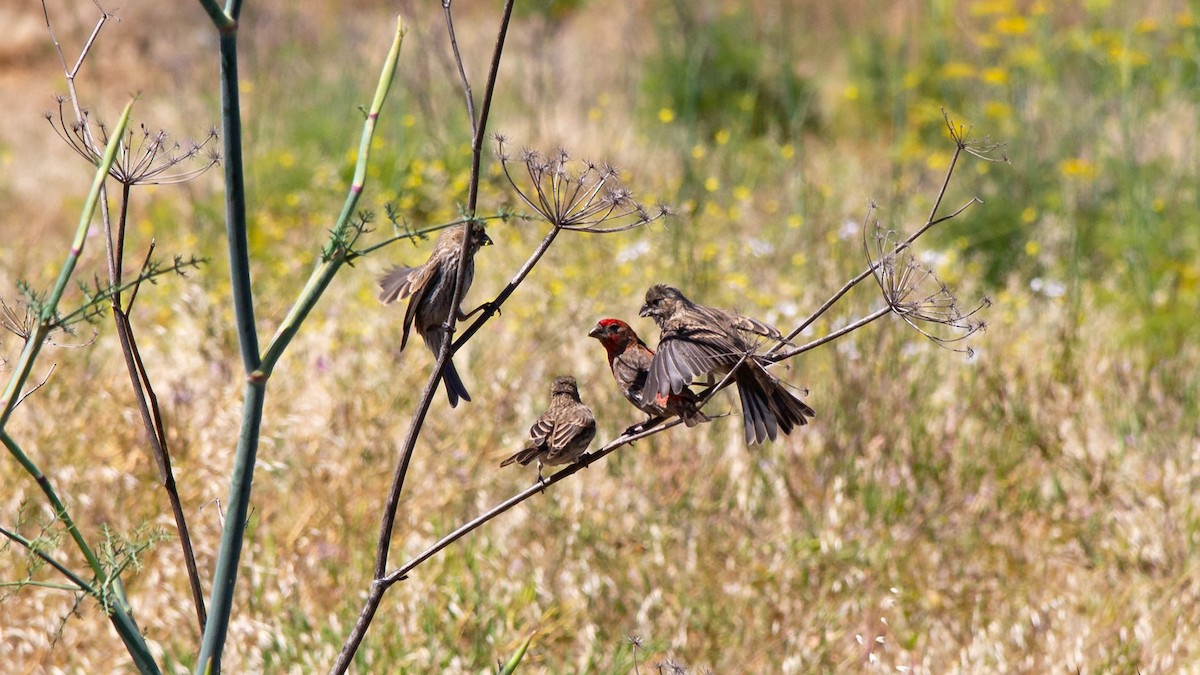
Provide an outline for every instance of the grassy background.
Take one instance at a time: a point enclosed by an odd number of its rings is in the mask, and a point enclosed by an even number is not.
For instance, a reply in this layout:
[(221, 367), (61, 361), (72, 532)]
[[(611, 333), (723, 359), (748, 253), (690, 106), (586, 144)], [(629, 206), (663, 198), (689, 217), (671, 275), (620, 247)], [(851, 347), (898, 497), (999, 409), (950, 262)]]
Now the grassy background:
[[(490, 127), (516, 144), (614, 163), (641, 199), (675, 204), (682, 214), (667, 224), (616, 236), (565, 235), (513, 299), (456, 361), (476, 401), (455, 411), (435, 403), (401, 505), (395, 561), (532, 481), (532, 471), (498, 471), (543, 406), (554, 374), (575, 373), (607, 439), (640, 417), (613, 390), (600, 348), (584, 334), (600, 316), (634, 317), (647, 284), (671, 281), (696, 298), (791, 328), (863, 266), (857, 232), (872, 198), (885, 225), (910, 231), (925, 219), (952, 150), (940, 111), (1005, 144), (1011, 164), (965, 163), (947, 198), (953, 206), (976, 194), (986, 202), (927, 237), (923, 254), (964, 299), (993, 298), (973, 359), (936, 347), (897, 321), (885, 320), (794, 362), (785, 379), (809, 388), (817, 423), (766, 448), (745, 449), (736, 418), (639, 442), (483, 528), (391, 590), (359, 654), (360, 671), (484, 672), (536, 629), (526, 664), (531, 672), (629, 672), (669, 661), (715, 672), (1000, 671), (1169, 672), (1200, 667), (1198, 349), (1200, 16), (1188, 2), (975, 2), (905, 3), (880, 12), (873, 2), (518, 3)], [(422, 261), (429, 246), (398, 243), (343, 274), (332, 287), (272, 379), (227, 664), (232, 671), (309, 671), (327, 667), (354, 618), (369, 577), (381, 505), (412, 406), (432, 360), (420, 349), (397, 352), (400, 312), (374, 300), (374, 277), (390, 263)], [(298, 9), (274, 0), (247, 4), (242, 37), (251, 240), (261, 330), (270, 335), (307, 274), (346, 190), (361, 122), (397, 6), (369, 1)], [(142, 188), (135, 198), (132, 249), (209, 256), (206, 268), (143, 290), (133, 320), (167, 418), (174, 460), (206, 584), (211, 572), (240, 408), (241, 387), (223, 249), (220, 187), (215, 173), (185, 186)], [(51, 380), (17, 410), (13, 429), (97, 540), (104, 525), (130, 538), (144, 525), (171, 527), (109, 323), (100, 322), (45, 352), (37, 377), (56, 364)], [(65, 253), (89, 173), (38, 117), (65, 87), (38, 12), (0, 9), (13, 38), (0, 51), (0, 91), (8, 109), (0, 135), (0, 294), (12, 301), (18, 278), (46, 287)], [(362, 203), (380, 213), (390, 200), (417, 226), (456, 218), (468, 171), (466, 119), (437, 3), (399, 3), (410, 28)], [(197, 4), (130, 3), (104, 31), (78, 83), (95, 116), (109, 120), (129, 93), (139, 93), (137, 120), (188, 139), (217, 123), (215, 38)], [(127, 668), (122, 650), (97, 608), (54, 591), (26, 587), (2, 602), (0, 647), (19, 671)], [(185, 671), (198, 637), (177, 545), (159, 542), (126, 581), (140, 623), (170, 668)], [(545, 231), (532, 222), (494, 225), (468, 305), (497, 292)], [(34, 535), (48, 519), (32, 482), (10, 461), (0, 461), (0, 521)], [(480, 94), (498, 7), (455, 6), (469, 74)], [(57, 33), (72, 61), (94, 20), (89, 8), (51, 5)], [(880, 304), (864, 284), (811, 333), (823, 335)], [(484, 212), (514, 204), (488, 162)], [(27, 560), (10, 546), (0, 551), (0, 579), (23, 579)], [(102, 271), (100, 239), (91, 239), (81, 275)], [(0, 356), (13, 360), (21, 341), (3, 333)]]

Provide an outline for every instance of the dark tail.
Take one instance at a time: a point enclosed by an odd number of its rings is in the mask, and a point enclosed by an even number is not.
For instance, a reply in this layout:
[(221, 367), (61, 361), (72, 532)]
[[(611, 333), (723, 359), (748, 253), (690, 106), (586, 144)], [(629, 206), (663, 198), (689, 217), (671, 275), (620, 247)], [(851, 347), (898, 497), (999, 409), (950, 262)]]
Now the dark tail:
[(447, 362), (446, 366), (443, 372), (443, 380), (451, 408), (456, 407), (460, 399), (467, 402), (471, 401), (470, 396), (465, 387), (456, 369), (452, 360)]
[(504, 467), (514, 463), (518, 463), (522, 465), (527, 465), (539, 455), (540, 448), (536, 447), (527, 447), (519, 451), (502, 462), (499, 466)]
[(815, 411), (792, 393), (783, 382), (776, 378), (755, 362), (746, 362), (735, 375), (743, 410), (745, 441), (751, 445), (777, 439), (779, 430), (785, 435), (790, 434), (795, 427), (807, 424), (807, 419), (815, 416)]

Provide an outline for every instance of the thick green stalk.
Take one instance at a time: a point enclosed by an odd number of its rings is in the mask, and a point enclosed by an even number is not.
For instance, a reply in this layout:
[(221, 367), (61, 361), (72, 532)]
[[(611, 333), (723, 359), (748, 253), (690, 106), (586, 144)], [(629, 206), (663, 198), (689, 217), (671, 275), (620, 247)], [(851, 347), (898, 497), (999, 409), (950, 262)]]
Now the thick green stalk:
[(256, 376), (260, 363), (259, 349), (251, 286), (247, 229), (237, 62), (238, 3), (231, 2), (232, 13), (218, 15), (212, 11), (211, 2), (203, 2), (220, 31), (220, 79), (225, 172), (227, 241), (236, 327), (247, 381), (245, 390), (242, 421), (234, 463), (223, 531), (215, 569), (207, 617), (196, 667), (196, 673), (220, 672), (220, 662), (226, 640), (250, 500), (265, 393), (265, 381)]
[(6, 431), (0, 431), (0, 441), (28, 474), (33, 478), (54, 510), (56, 516), (64, 525), (84, 556), (89, 566), (97, 578), (97, 586), (103, 586), (107, 576), (98, 558), (84, 539), (62, 501), (45, 475), (41, 470)]
[[(280, 357), (345, 260), (345, 250), (330, 250), (317, 265), (293, 307), (263, 354), (259, 356), (250, 284), (241, 153), (240, 116), (238, 110), (236, 24), (213, 19), (221, 30), (222, 91), (227, 193), (227, 227), (239, 340), (248, 377), (242, 423), (226, 517), (209, 606), (209, 613), (196, 666), (197, 673), (218, 671), (227, 634), (241, 551), (243, 545), (267, 380)], [(402, 24), (398, 21), (396, 35), (364, 127), (354, 181), (333, 233), (334, 248), (346, 241), (349, 225), (364, 184), (371, 143), (377, 119), (393, 80), (403, 34)]]

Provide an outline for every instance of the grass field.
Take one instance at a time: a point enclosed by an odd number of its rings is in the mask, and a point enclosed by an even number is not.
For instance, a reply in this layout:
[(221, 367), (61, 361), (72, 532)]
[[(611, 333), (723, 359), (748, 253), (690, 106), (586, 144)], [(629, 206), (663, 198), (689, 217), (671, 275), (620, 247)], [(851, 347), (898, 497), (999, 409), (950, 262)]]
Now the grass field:
[[(514, 145), (613, 163), (641, 201), (673, 205), (676, 217), (619, 235), (564, 234), (510, 301), (455, 360), (475, 400), (454, 410), (436, 397), (402, 497), (392, 560), (397, 564), (533, 481), (535, 472), (497, 466), (523, 442), (555, 375), (573, 373), (606, 441), (642, 417), (614, 390), (601, 347), (585, 335), (599, 317), (625, 317), (653, 344), (658, 330), (636, 315), (647, 285), (668, 281), (695, 298), (791, 329), (865, 266), (860, 235), (872, 199), (881, 225), (907, 234), (925, 222), (954, 150), (942, 114), (999, 143), (1009, 162), (962, 159), (943, 209), (983, 200), (922, 238), (916, 252), (968, 306), (987, 295), (986, 329), (965, 341), (973, 356), (940, 347), (891, 317), (791, 361), (781, 377), (806, 389), (817, 420), (782, 441), (747, 449), (737, 416), (639, 441), (505, 514), (418, 569), (388, 593), (356, 660), (357, 672), (490, 672), (535, 630), (523, 672), (861, 672), (1184, 672), (1200, 670), (1200, 190), (1200, 14), (1191, 2), (1040, 2), (819, 3), (785, 2), (614, 3), (548, 0), (516, 6), (489, 126)], [(402, 310), (375, 300), (375, 279), (388, 265), (423, 261), (431, 244), (397, 241), (338, 276), (270, 380), (245, 552), (225, 664), (230, 673), (327, 670), (355, 619), (370, 580), (380, 515), (404, 433), (433, 359), (421, 347), (398, 351)], [(392, 235), (385, 203), (416, 227), (452, 221), (467, 194), (469, 125), (439, 3), (327, 3), (302, 9), (276, 0), (246, 3), (241, 39), (252, 260), (260, 332), (271, 336), (307, 277), (348, 188), (363, 116), (399, 10), (409, 27), (360, 205), (376, 213), (372, 243)], [(8, 428), (56, 487), (91, 541), (149, 542), (124, 579), (137, 620), (167, 671), (190, 672), (200, 637), (169, 509), (142, 431), (111, 320), (106, 316), (48, 345), (30, 383), (47, 382), (18, 407)], [(204, 584), (210, 583), (240, 418), (243, 380), (233, 323), (219, 171), (185, 184), (139, 188), (132, 205), (131, 261), (155, 239), (158, 256), (205, 256), (202, 267), (143, 288), (132, 318), (161, 406)], [(0, 297), (15, 304), (19, 279), (47, 289), (67, 252), (92, 172), (40, 118), (66, 86), (39, 11), (0, 8), (12, 37), (0, 51), (0, 97), (9, 102), (0, 132)], [(132, 93), (137, 122), (199, 140), (219, 121), (215, 35), (198, 3), (133, 3), (105, 27), (76, 84), (95, 118), (111, 122)], [(53, 588), (0, 587), (0, 651), (14, 672), (103, 672), (132, 668), (99, 604)], [(0, 460), (0, 522), (83, 568), (33, 481), (7, 454)], [(543, 222), (512, 219), (492, 224), (466, 307), (494, 297), (546, 232)], [(501, 3), (454, 5), (459, 43), (479, 97)], [(882, 306), (877, 287), (868, 280), (799, 338), (818, 338)], [(50, 3), (56, 34), (72, 60), (96, 21), (91, 4)], [(12, 544), (0, 547), (0, 582), (60, 580)], [(485, 160), (481, 214), (521, 208), (490, 154)], [(89, 238), (77, 277), (105, 275), (101, 237)], [(23, 340), (0, 332), (0, 374), (6, 382)], [(736, 396), (720, 394), (710, 411), (737, 411)]]

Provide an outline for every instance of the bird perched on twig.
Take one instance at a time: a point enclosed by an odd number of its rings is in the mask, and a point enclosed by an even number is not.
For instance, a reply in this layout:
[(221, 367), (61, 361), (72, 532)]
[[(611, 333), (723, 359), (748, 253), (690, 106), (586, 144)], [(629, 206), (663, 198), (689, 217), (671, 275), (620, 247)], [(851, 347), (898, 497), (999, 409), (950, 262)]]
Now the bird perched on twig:
[[(698, 409), (699, 400), (691, 390), (685, 387), (679, 392), (668, 394), (664, 404), (657, 403), (655, 394), (646, 392), (645, 385), (654, 353), (626, 322), (613, 318), (600, 319), (587, 335), (598, 340), (605, 348), (612, 373), (621, 392), (629, 402), (652, 418), (678, 416), (689, 428), (711, 420)], [(626, 433), (637, 430), (636, 426), (630, 428)]]
[[(438, 238), (428, 260), (419, 267), (395, 266), (380, 278), (380, 300), (387, 304), (410, 297), (404, 317), (401, 350), (405, 347), (411, 329), (414, 325), (434, 357), (438, 356), (447, 323), (451, 315), (451, 302), (459, 267), (460, 252), (467, 229), (471, 227), (471, 238), (465, 257), (466, 267), (460, 299), (465, 297), (473, 281), (474, 271), (474, 257), (479, 247), (493, 244), (481, 225), (466, 224), (445, 229)], [(455, 407), (460, 399), (470, 401), (470, 397), (452, 361), (448, 361), (443, 372), (443, 378), (451, 407)], [(465, 318), (459, 308), (455, 308), (458, 319)]]
[(559, 376), (552, 383), (550, 405), (530, 429), (530, 439), (525, 448), (502, 462), (501, 467), (516, 463), (526, 465), (536, 459), (538, 463), (538, 480), (542, 481), (541, 470), (543, 465), (561, 465), (575, 462), (582, 456), (596, 434), (596, 421), (590, 409), (581, 402), (575, 378), (570, 376)]
[(721, 309), (693, 303), (674, 287), (660, 284), (648, 289), (640, 315), (654, 318), (662, 331), (657, 351), (649, 369), (645, 390), (661, 403), (670, 395), (681, 393), (694, 378), (710, 374), (721, 376), (731, 373), (739, 392), (743, 414), (745, 441), (754, 444), (776, 439), (780, 429), (786, 435), (815, 415), (814, 410), (789, 391), (786, 385), (765, 369), (766, 360), (755, 353), (755, 345), (749, 335), (783, 340), (778, 330), (762, 322)]

